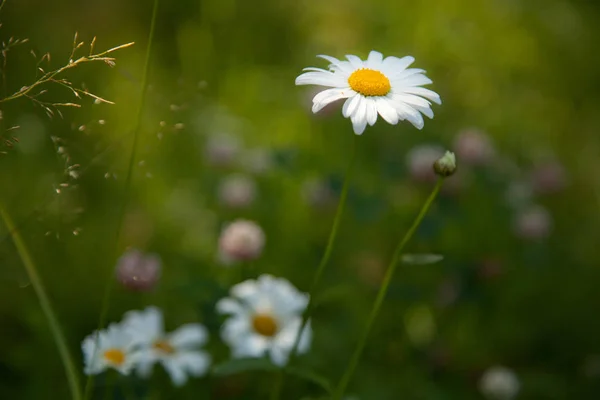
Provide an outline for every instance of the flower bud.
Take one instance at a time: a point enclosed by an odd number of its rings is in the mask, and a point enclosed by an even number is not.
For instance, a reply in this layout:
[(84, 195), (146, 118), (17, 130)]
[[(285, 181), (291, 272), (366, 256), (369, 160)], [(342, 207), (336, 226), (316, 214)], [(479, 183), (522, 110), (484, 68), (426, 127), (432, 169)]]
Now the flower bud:
[(158, 255), (154, 254), (144, 254), (138, 250), (133, 249), (128, 251), (121, 256), (117, 263), (116, 272), (116, 279), (126, 288), (135, 291), (148, 291), (154, 288), (158, 282), (161, 274), (161, 261)]
[(234, 174), (224, 179), (221, 183), (218, 189), (218, 196), (222, 204), (223, 204), (231, 208), (245, 208), (250, 206), (253, 202), (256, 196), (256, 186), (254, 180), (246, 176)]
[(253, 221), (243, 220), (239, 219), (231, 223), (224, 228), (219, 239), (219, 250), (222, 257), (226, 262), (231, 261), (246, 261), (258, 258), (262, 252), (265, 242), (265, 235), (261, 227)]
[(445, 151), (447, 152), (433, 164), (433, 168), (435, 172), (438, 176), (444, 177), (448, 177), (454, 174), (456, 170), (456, 159), (455, 154), (449, 151)]
[(480, 390), (485, 397), (490, 400), (511, 400), (515, 398), (520, 389), (520, 383), (517, 377), (513, 371), (505, 367), (499, 366), (495, 366), (485, 371), (480, 381)]

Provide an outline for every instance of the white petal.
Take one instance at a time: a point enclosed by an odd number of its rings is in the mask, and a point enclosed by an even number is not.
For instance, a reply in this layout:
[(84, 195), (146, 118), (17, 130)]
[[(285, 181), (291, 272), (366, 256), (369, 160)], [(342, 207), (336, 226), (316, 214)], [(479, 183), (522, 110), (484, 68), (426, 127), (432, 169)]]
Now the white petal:
[(347, 118), (349, 117), (355, 112), (359, 105), (362, 97), (360, 94), (357, 94), (347, 100), (344, 105), (342, 109), (343, 116)]
[(255, 280), (247, 280), (235, 285), (230, 290), (231, 295), (240, 299), (243, 300), (249, 297), (253, 297), (259, 293), (259, 286)]
[(373, 126), (377, 120), (377, 108), (373, 99), (367, 98), (366, 100), (365, 98), (366, 110), (366, 117), (367, 121), (370, 126)]
[(360, 96), (358, 105), (355, 111), (350, 117), (352, 122), (355, 123), (362, 123), (363, 119), (364, 120), (366, 124), (367, 104), (366, 106), (367, 100), (362, 96)]
[(188, 351), (180, 354), (177, 358), (178, 362), (184, 364), (191, 375), (196, 376), (201, 376), (205, 374), (210, 366), (211, 360), (210, 356), (207, 353), (199, 351)]
[(235, 358), (252, 357), (262, 357), (269, 346), (269, 343), (266, 338), (260, 335), (253, 334), (248, 336), (234, 346), (233, 345), (232, 354)]
[(317, 94), (313, 99), (313, 103), (312, 112), (316, 113), (332, 102), (352, 96), (355, 92), (349, 88), (338, 89), (340, 88), (331, 88), (323, 91)]
[(415, 59), (410, 56), (406, 56), (402, 58), (398, 58), (393, 56), (388, 56), (383, 61), (383, 66), (386, 68), (390, 68), (391, 71), (399, 72), (406, 69), (409, 65), (413, 63)]
[(441, 104), (441, 100), (439, 95), (431, 90), (425, 88), (417, 87), (408, 87), (402, 89), (402, 92), (418, 95), (430, 100), (438, 104)]
[(325, 55), (319, 55), (316, 57), (322, 58), (330, 62), (332, 67), (337, 67), (337, 69), (343, 73), (348, 75), (353, 72), (354, 69), (350, 63), (346, 61), (338, 60), (337, 58)]
[(421, 114), (413, 108), (404, 103), (396, 102), (392, 104), (397, 110), (399, 114), (401, 119), (405, 119), (412, 123), (417, 129), (422, 129), (424, 125), (424, 121)]
[(164, 332), (163, 318), (162, 311), (156, 307), (151, 306), (142, 311), (130, 311), (125, 314), (122, 323), (124, 327), (134, 338), (137, 343), (149, 343), (161, 337)]
[(230, 318), (222, 325), (221, 332), (221, 337), (223, 341), (229, 344), (234, 344), (239, 341), (245, 336), (249, 335), (251, 333), (250, 320), (249, 316), (244, 316), (240, 315), (239, 317), (234, 317)]
[(188, 378), (183, 366), (174, 360), (169, 359), (164, 361), (163, 365), (165, 369), (171, 378), (174, 385), (179, 387), (182, 386), (186, 383)]
[(396, 101), (400, 101), (408, 104), (412, 106), (429, 107), (430, 107), (430, 102), (420, 97), (410, 94), (395, 93), (393, 94), (392, 95), (392, 99)]
[(203, 325), (196, 323), (192, 323), (183, 325), (175, 331), (168, 335), (168, 339), (170, 344), (175, 347), (190, 346), (200, 345), (205, 343), (208, 338), (208, 334), (207, 330)]
[(354, 69), (355, 70), (359, 69), (364, 68), (364, 64), (362, 60), (358, 57), (354, 55), (346, 55), (346, 57)]
[(416, 74), (405, 78), (401, 78), (393, 82), (393, 86), (410, 87), (431, 84), (433, 81), (424, 75), (420, 74)]
[(244, 312), (244, 309), (241, 304), (237, 301), (231, 298), (224, 298), (219, 300), (216, 305), (216, 309), (217, 313), (222, 314), (232, 314), (236, 315)]
[(187, 375), (196, 376), (201, 376), (205, 374), (210, 366), (211, 360), (209, 356), (206, 353), (197, 351), (178, 352), (173, 356), (163, 360), (163, 365), (171, 377), (173, 383), (177, 386), (181, 386), (187, 382)]
[(375, 98), (376, 107), (378, 112), (384, 120), (393, 125), (397, 124), (399, 119), (397, 111), (391, 106), (388, 99), (383, 97)]
[(136, 370), (139, 376), (143, 378), (149, 378), (152, 372), (154, 364), (157, 362), (160, 357), (155, 352), (150, 349), (146, 349), (141, 351), (141, 353), (136, 363)]
[(432, 109), (428, 106), (426, 107), (415, 105), (411, 106), (415, 108), (415, 109), (423, 114), (429, 118), (432, 119), (434, 118), (434, 113)]
[(297, 77), (295, 83), (297, 85), (316, 85), (332, 87), (343, 87), (347, 86), (347, 80), (342, 76), (329, 71), (321, 72), (316, 72), (312, 71), (310, 72), (306, 72)]
[(366, 118), (364, 119), (359, 121), (353, 122), (352, 121), (354, 133), (358, 135), (361, 135), (364, 131), (367, 125), (367, 123)]
[(371, 51), (368, 56), (368, 58), (365, 64), (366, 67), (379, 70), (381, 67), (383, 59), (383, 57), (382, 53), (375, 51)]
[(289, 354), (292, 348), (284, 349), (276, 345), (275, 345), (270, 348), (269, 353), (270, 358), (273, 363), (274, 364), (280, 366), (284, 366), (289, 358)]

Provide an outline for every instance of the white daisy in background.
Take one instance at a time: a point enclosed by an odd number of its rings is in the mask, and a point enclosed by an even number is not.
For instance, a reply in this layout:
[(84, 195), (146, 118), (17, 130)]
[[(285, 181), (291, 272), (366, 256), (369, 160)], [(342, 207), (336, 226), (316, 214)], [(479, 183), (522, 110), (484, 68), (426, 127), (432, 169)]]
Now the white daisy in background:
[(296, 78), (295, 85), (315, 85), (332, 87), (317, 94), (313, 99), (312, 112), (316, 113), (332, 102), (342, 99), (346, 99), (342, 109), (343, 116), (351, 119), (355, 134), (363, 134), (367, 124), (374, 125), (378, 114), (390, 124), (395, 125), (398, 121), (409, 120), (417, 129), (422, 129), (424, 125), (423, 115), (433, 119), (430, 100), (441, 105), (441, 98), (436, 92), (420, 87), (433, 82), (424, 75), (425, 70), (407, 67), (414, 62), (414, 58), (410, 56), (399, 58), (391, 56), (384, 59), (382, 54), (376, 51), (371, 51), (366, 62), (354, 55), (346, 55), (347, 61), (324, 55), (317, 56), (330, 62), (329, 70), (311, 67), (303, 69), (305, 72)]
[(188, 376), (203, 376), (207, 371), (211, 362), (210, 356), (197, 348), (206, 343), (208, 338), (208, 332), (203, 325), (195, 323), (185, 324), (173, 332), (166, 334), (164, 330), (163, 316), (161, 311), (155, 307), (149, 307), (142, 311), (130, 311), (125, 314), (123, 324), (136, 339), (141, 346), (139, 361), (136, 367), (138, 373), (143, 377), (150, 377), (154, 364), (158, 362), (162, 364), (176, 386), (182, 386), (187, 382)]
[(107, 369), (112, 368), (125, 375), (129, 374), (139, 360), (140, 353), (135, 350), (137, 343), (132, 335), (120, 324), (112, 324), (105, 330), (95, 332), (85, 338), (82, 344), (82, 348), (85, 366), (84, 373), (88, 375), (94, 375), (103, 372)]
[(485, 397), (490, 400), (512, 400), (518, 395), (521, 385), (518, 377), (511, 369), (501, 366), (493, 366), (486, 370), (479, 381), (480, 390)]
[[(221, 333), (223, 341), (231, 347), (233, 358), (257, 358), (268, 355), (274, 364), (283, 366), (287, 361), (300, 329), (303, 313), (308, 303), (308, 295), (300, 292), (287, 280), (267, 275), (262, 275), (256, 280), (248, 280), (233, 286), (230, 290), (230, 297), (222, 299), (217, 303), (217, 312), (230, 315), (222, 327)], [(310, 324), (307, 324), (301, 336), (298, 348), (298, 353), (305, 353), (309, 350), (312, 334)]]

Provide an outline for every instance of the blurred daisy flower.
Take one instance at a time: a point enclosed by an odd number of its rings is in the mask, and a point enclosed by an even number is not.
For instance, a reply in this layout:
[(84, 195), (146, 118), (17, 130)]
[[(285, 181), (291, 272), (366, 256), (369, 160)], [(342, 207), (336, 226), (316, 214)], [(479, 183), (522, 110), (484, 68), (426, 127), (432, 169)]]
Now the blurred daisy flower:
[(410, 56), (399, 58), (391, 56), (384, 59), (382, 54), (372, 50), (365, 61), (354, 55), (346, 55), (347, 61), (324, 55), (317, 56), (330, 62), (329, 70), (311, 67), (303, 69), (305, 72), (296, 78), (296, 85), (316, 85), (330, 87), (330, 89), (323, 90), (314, 97), (312, 111), (316, 113), (332, 102), (342, 99), (346, 99), (342, 109), (343, 116), (351, 119), (355, 134), (363, 134), (367, 124), (374, 125), (378, 114), (390, 124), (395, 125), (400, 121), (407, 120), (417, 128), (422, 129), (424, 125), (422, 114), (430, 118), (434, 117), (430, 101), (441, 104), (440, 96), (436, 93), (420, 86), (432, 83), (424, 74), (424, 69), (406, 68), (414, 62), (414, 58)]
[(129, 374), (136, 364), (139, 359), (140, 353), (136, 351), (136, 347), (137, 343), (132, 335), (120, 324), (112, 324), (105, 330), (95, 332), (85, 338), (82, 344), (82, 348), (85, 366), (84, 373), (88, 375), (93, 375), (101, 373), (110, 368), (112, 368), (125, 375)]
[[(222, 327), (221, 333), (223, 341), (231, 347), (233, 358), (257, 358), (268, 355), (274, 364), (282, 366), (286, 363), (297, 338), (302, 320), (302, 315), (308, 303), (308, 295), (300, 292), (287, 280), (267, 275), (262, 275), (256, 280), (247, 280), (232, 287), (230, 291), (231, 296), (220, 300), (217, 304), (217, 312), (230, 315)], [(307, 324), (299, 340), (298, 353), (305, 353), (309, 350), (312, 334), (310, 324)]]
[(197, 348), (207, 342), (208, 336), (207, 330), (203, 325), (194, 323), (185, 324), (173, 332), (167, 334), (164, 330), (163, 316), (161, 310), (155, 307), (149, 307), (142, 311), (130, 311), (125, 314), (123, 324), (142, 347), (140, 351), (139, 361), (136, 367), (138, 373), (144, 377), (149, 377), (156, 362), (161, 363), (176, 386), (182, 386), (187, 382), (188, 376), (203, 376), (207, 371), (211, 362), (210, 356)]

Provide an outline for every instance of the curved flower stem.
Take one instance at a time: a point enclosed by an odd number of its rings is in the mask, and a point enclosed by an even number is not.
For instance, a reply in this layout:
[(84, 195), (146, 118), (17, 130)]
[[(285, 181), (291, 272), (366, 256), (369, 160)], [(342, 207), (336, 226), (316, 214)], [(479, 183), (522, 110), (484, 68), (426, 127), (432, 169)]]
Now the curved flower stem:
[[(345, 206), (352, 172), (356, 158), (359, 136), (354, 134), (350, 159), (345, 176), (340, 198), (330, 233), (325, 251), (321, 259), (308, 292), (309, 300), (307, 307), (302, 318), (302, 322), (295, 341), (290, 353), (290, 357), (286, 365), (293, 361), (296, 355), (301, 337), (306, 326), (314, 309), (314, 304), (315, 292), (319, 284), (326, 266), (331, 256), (334, 244), (339, 228)], [(279, 399), (281, 390), (283, 385), (283, 377), (285, 367), (277, 372), (271, 398), (273, 400)]]
[(36, 294), (43, 312), (47, 319), (50, 330), (55, 341), (64, 366), (73, 400), (80, 400), (81, 396), (78, 373), (68, 347), (60, 325), (52, 307), (39, 274), (31, 256), (16, 226), (2, 204), (0, 204), (0, 214), (12, 238)]
[(347, 386), (357, 366), (376, 318), (383, 303), (393, 276), (396, 269), (399, 263), (402, 252), (405, 246), (411, 238), (420, 224), (439, 192), (443, 182), (443, 178), (439, 178), (433, 190), (422, 207), (418, 215), (409, 229), (397, 246), (387, 270), (368, 319), (357, 346), (347, 367), (336, 389), (332, 398), (334, 400), (341, 400)]
[[(116, 228), (117, 230), (115, 247), (119, 246), (118, 245), (122, 222), (124, 217), (128, 199), (135, 161), (138, 141), (147, 89), (148, 72), (150, 63), (152, 45), (158, 12), (159, 0), (154, 0), (150, 29), (148, 37), (145, 60), (143, 68), (141, 83), (141, 88), (135, 125), (133, 129), (133, 141), (128, 166), (125, 183), (123, 200), (119, 214)], [(98, 327), (98, 331), (104, 326), (109, 307), (113, 284), (112, 275), (113, 271), (111, 268), (109, 278), (107, 282), (102, 304)], [(87, 400), (91, 394), (91, 390), (93, 385), (93, 375), (89, 375), (86, 384), (84, 395), (84, 400)], [(98, 339), (98, 332), (96, 335), (96, 342)], [(93, 357), (98, 356), (95, 353)]]

